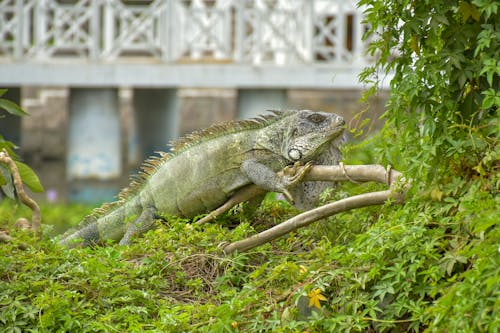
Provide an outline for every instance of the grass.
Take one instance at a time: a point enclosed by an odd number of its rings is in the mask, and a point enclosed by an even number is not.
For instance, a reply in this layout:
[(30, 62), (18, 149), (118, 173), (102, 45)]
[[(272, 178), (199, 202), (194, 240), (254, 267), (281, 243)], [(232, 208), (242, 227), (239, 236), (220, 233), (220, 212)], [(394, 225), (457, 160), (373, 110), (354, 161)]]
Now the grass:
[[(469, 179), (451, 178), (441, 186), (439, 195), (424, 190), (415, 182), (406, 204), (371, 207), (345, 213), (314, 224), (249, 252), (225, 256), (220, 251), (219, 244), (239, 240), (282, 221), (296, 213), (293, 208), (271, 196), (252, 217), (236, 209), (219, 218), (216, 223), (198, 226), (181, 219), (170, 217), (156, 229), (128, 246), (109, 245), (104, 247), (73, 249), (62, 248), (51, 239), (64, 228), (77, 223), (92, 207), (48, 205), (42, 207), (45, 235), (40, 241), (12, 226), (18, 217), (31, 215), (24, 207), (5, 201), (0, 204), (0, 228), (9, 231), (14, 241), (0, 244), (0, 332), (365, 332), (498, 332), (500, 325), (500, 301), (499, 204), (494, 177)], [(335, 193), (336, 198), (375, 189), (376, 185), (362, 186), (344, 183)]]

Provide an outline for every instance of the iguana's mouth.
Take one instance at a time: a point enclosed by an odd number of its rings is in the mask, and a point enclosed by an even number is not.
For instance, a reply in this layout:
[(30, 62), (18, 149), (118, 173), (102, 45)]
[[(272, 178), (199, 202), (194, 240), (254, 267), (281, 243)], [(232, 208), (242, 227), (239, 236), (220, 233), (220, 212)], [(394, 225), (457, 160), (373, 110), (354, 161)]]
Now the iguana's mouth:
[(342, 117), (341, 123), (339, 126), (333, 129), (332, 130), (329, 136), (330, 138), (329, 142), (337, 137), (344, 132), (345, 128), (345, 121)]

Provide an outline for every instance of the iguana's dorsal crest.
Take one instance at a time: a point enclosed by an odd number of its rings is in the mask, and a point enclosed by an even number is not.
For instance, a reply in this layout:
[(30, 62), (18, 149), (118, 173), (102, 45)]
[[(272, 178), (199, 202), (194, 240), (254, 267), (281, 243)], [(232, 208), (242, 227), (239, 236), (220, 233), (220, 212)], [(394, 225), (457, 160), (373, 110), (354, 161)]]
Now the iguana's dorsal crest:
[(229, 121), (216, 124), (204, 129), (193, 132), (175, 141), (170, 144), (171, 150), (176, 153), (179, 153), (202, 142), (232, 133), (248, 130), (258, 129), (266, 126), (287, 116), (292, 114), (292, 111), (276, 110), (266, 110), (271, 112), (271, 113), (263, 115), (250, 119)]

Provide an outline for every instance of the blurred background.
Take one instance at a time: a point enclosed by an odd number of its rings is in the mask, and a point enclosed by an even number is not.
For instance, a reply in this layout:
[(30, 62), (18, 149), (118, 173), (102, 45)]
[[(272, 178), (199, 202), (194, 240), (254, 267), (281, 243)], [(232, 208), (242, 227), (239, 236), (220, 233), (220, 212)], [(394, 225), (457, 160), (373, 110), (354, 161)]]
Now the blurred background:
[(0, 0), (0, 87), (9, 89), (4, 97), (20, 104), (30, 115), (22, 118), (6, 115), (0, 119), (0, 133), (20, 147), (19, 154), (38, 174), (46, 190), (39, 199), (51, 201), (95, 203), (112, 199), (144, 159), (159, 150), (165, 151), (169, 142), (189, 132), (222, 121), (252, 117), (273, 109), (310, 109), (336, 113), (345, 117), (352, 130), (365, 123), (363, 136), (379, 129), (387, 91), (381, 90), (368, 106), (358, 102), (364, 88), (358, 81), (358, 75), (371, 59), (365, 55), (363, 12), (354, 1), (338, 0), (190, 0), (151, 0), (147, 1), (103, 0)]

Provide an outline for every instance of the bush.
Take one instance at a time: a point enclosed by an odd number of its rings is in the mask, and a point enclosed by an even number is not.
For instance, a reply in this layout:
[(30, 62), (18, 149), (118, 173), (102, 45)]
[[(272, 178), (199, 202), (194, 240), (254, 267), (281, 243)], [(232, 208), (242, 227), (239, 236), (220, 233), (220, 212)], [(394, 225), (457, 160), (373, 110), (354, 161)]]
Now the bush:
[[(225, 257), (218, 251), (218, 244), (243, 238), (255, 232), (252, 220), (234, 211), (219, 218), (218, 223), (200, 227), (172, 217), (158, 230), (150, 232), (129, 247), (110, 246), (84, 249), (63, 249), (48, 239), (37, 242), (22, 232), (13, 232), (14, 242), (0, 245), (0, 329), (9, 332), (96, 332), (100, 331), (155, 332), (191, 331), (196, 332), (339, 332), (498, 332), (500, 307), (499, 200), (497, 126), (499, 71), (497, 56), (500, 52), (498, 2), (481, 0), (471, 1), (390, 1), (364, 0), (373, 41), (370, 51), (376, 58), (376, 64), (361, 75), (365, 81), (377, 81), (379, 73), (392, 72), (391, 95), (385, 116), (388, 125), (370, 141), (345, 147), (346, 163), (389, 163), (413, 179), (413, 186), (404, 205), (366, 208), (338, 215), (248, 252)], [(258, 212), (258, 222), (272, 224), (295, 212), (285, 204), (270, 198)], [(59, 215), (84, 215), (80, 207), (74, 214), (71, 208), (49, 207), (44, 215), (60, 221)], [(343, 184), (334, 196), (340, 197), (375, 187)], [(1, 205), (0, 212), (1, 225), (11, 225), (15, 215), (9, 205)], [(20, 250), (19, 244), (28, 244), (27, 250)]]

